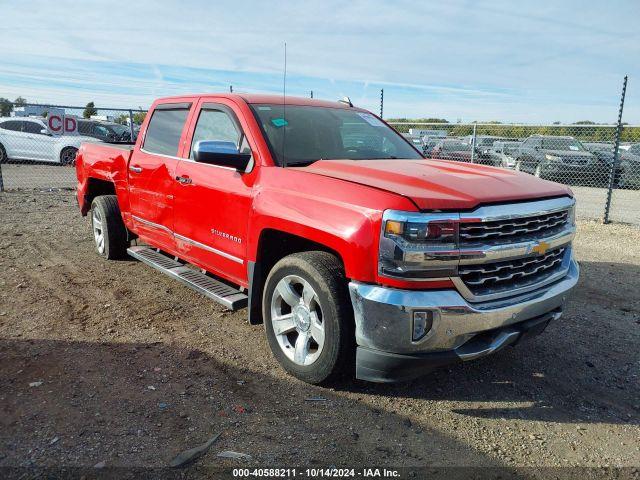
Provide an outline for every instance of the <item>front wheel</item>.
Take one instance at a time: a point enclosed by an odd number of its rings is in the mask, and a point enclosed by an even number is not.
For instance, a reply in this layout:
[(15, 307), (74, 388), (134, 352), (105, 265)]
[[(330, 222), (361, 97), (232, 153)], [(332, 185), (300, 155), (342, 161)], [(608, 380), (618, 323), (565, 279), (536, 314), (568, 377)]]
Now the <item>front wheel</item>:
[(266, 279), (263, 300), (263, 316), (267, 338), (273, 354), (285, 370), (302, 381), (313, 384), (328, 383), (351, 369), (355, 359), (354, 328), (353, 313), (341, 262), (332, 254), (319, 251), (309, 251), (290, 255), (277, 262)]
[(1, 143), (0, 145), (0, 163), (5, 163), (7, 160), (7, 156), (6, 151), (3, 145)]

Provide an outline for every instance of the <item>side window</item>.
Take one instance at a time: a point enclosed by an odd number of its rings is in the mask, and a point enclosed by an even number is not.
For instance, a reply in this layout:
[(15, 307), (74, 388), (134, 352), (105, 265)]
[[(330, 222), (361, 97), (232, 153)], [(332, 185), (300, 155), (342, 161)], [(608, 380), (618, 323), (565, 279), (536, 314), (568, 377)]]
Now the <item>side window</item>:
[(0, 123), (0, 128), (7, 130), (21, 132), (22, 130), (22, 121), (18, 121), (13, 120), (9, 121), (5, 121), (7, 122)]
[(181, 134), (189, 111), (188, 108), (177, 108), (175, 109), (156, 109), (154, 112), (147, 129), (143, 147), (147, 152), (171, 156), (177, 156)]
[(110, 132), (109, 131), (107, 128), (101, 125), (96, 125), (95, 128), (95, 133), (103, 137), (108, 137)]
[(193, 159), (193, 152), (196, 142), (201, 141), (222, 141), (231, 142), (238, 146), (242, 136), (238, 130), (235, 123), (227, 113), (221, 110), (209, 109), (203, 109), (200, 114), (197, 122), (192, 141), (190, 157)]
[(42, 134), (41, 131), (46, 128), (40, 124), (36, 122), (35, 122), (27, 121), (29, 122), (24, 122), (24, 125), (23, 130), (25, 133), (36, 134)]

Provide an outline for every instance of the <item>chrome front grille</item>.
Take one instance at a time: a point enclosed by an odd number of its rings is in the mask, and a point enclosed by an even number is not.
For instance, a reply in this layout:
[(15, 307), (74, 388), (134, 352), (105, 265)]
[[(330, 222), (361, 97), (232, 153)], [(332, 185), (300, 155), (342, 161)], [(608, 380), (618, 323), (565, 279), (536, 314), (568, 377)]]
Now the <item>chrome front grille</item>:
[(528, 257), (505, 261), (478, 265), (464, 265), (459, 267), (459, 276), (465, 284), (474, 295), (485, 295), (489, 293), (493, 294), (521, 288), (531, 285), (541, 283), (563, 270), (563, 260), (567, 249), (563, 247), (539, 256)]
[(561, 231), (565, 228), (568, 220), (568, 210), (514, 219), (479, 222), (462, 222), (459, 228), (460, 244), (493, 241), (514, 243), (521, 240), (527, 240), (533, 238), (542, 238)]

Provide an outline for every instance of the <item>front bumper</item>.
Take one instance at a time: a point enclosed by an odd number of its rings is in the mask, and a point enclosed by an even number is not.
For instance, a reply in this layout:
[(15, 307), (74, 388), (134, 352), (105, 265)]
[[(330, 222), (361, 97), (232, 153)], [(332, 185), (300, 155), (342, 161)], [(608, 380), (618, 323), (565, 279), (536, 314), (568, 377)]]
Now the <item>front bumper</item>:
[[(374, 285), (351, 282), (349, 288), (355, 315), (357, 345), (356, 376), (360, 379), (378, 382), (389, 382), (412, 379), (443, 365), (480, 358), (542, 331), (550, 321), (560, 317), (567, 297), (578, 281), (579, 269), (576, 261), (572, 260), (567, 275), (555, 283), (519, 296), (489, 302), (469, 303), (454, 289), (421, 291), (393, 289)], [(427, 335), (418, 341), (412, 341), (412, 324), (413, 312), (428, 310), (433, 311), (433, 325)]]

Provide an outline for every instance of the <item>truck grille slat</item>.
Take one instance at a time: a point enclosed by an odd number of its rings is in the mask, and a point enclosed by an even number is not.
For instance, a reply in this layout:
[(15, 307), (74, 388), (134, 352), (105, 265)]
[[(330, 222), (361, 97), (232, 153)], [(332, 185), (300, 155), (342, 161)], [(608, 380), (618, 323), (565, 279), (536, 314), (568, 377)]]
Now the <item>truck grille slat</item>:
[(492, 263), (484, 265), (464, 265), (459, 268), (459, 276), (475, 296), (490, 293), (495, 293), (542, 282), (562, 269), (566, 247), (562, 247), (537, 257), (530, 257)]
[(476, 222), (464, 222), (460, 224), (459, 234), (461, 244), (472, 243), (482, 240), (489, 240), (493, 239), (506, 240), (513, 242), (530, 238), (533, 235), (550, 235), (561, 230), (566, 225), (568, 218), (568, 210), (535, 216), (515, 219), (491, 221), (478, 223)]

